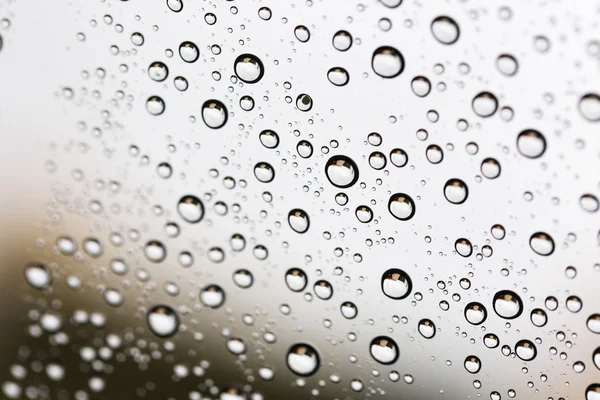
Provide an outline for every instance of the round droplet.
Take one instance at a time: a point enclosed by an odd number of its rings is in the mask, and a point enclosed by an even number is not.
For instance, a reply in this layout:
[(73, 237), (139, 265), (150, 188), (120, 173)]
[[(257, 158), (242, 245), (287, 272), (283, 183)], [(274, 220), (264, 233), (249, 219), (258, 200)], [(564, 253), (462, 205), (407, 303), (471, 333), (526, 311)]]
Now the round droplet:
[(481, 363), (480, 359), (476, 356), (472, 355), (466, 357), (464, 362), (464, 366), (467, 371), (472, 374), (475, 374), (479, 372), (481, 368)]
[(572, 295), (567, 298), (565, 304), (567, 309), (572, 312), (575, 313), (579, 312), (582, 308), (583, 307), (583, 303), (581, 299), (579, 297), (575, 296)]
[(537, 352), (535, 345), (529, 340), (524, 339), (517, 342), (515, 346), (515, 352), (520, 359), (524, 361), (529, 361), (533, 360), (536, 356)]
[(448, 45), (455, 43), (459, 38), (460, 34), (460, 30), (458, 24), (451, 18), (447, 16), (439, 16), (433, 20), (431, 24), (431, 31), (436, 40), (443, 44)]
[(405, 166), (407, 164), (408, 160), (408, 156), (406, 152), (402, 149), (398, 148), (394, 149), (390, 152), (390, 160), (393, 165), (400, 168)]
[(333, 294), (333, 288), (330, 283), (324, 280), (320, 280), (315, 283), (315, 284), (313, 288), (315, 293), (319, 298), (323, 300), (327, 300), (331, 298)]
[(421, 319), (418, 324), (418, 330), (421, 335), (426, 339), (430, 339), (434, 337), (436, 332), (436, 328), (434, 324), (431, 320), (427, 319)]
[(443, 151), (438, 145), (432, 144), (427, 147), (426, 152), (426, 159), (433, 164), (438, 164), (443, 161), (444, 154), (443, 156)]
[(193, 43), (189, 41), (185, 41), (180, 44), (179, 49), (179, 53), (182, 60), (188, 63), (192, 63), (196, 61), (199, 57), (199, 50), (197, 46)]
[(165, 246), (160, 242), (155, 240), (151, 240), (146, 243), (144, 248), (144, 252), (148, 260), (155, 263), (160, 263), (166, 258), (167, 254), (167, 250)]
[(164, 305), (157, 305), (150, 309), (147, 314), (147, 324), (154, 335), (163, 338), (169, 337), (175, 334), (179, 328), (180, 322), (179, 316), (177, 314), (171, 307)]
[(56, 245), (61, 254), (69, 256), (75, 254), (78, 248), (77, 244), (74, 239), (68, 236), (62, 236), (57, 238)]
[(291, 268), (286, 272), (285, 279), (286, 284), (288, 288), (294, 292), (300, 292), (302, 291), (307, 287), (308, 279), (304, 271), (298, 268)]
[(541, 157), (544, 153), (546, 149), (546, 141), (544, 136), (539, 132), (532, 129), (528, 129), (523, 131), (518, 135), (517, 140), (517, 147), (521, 155), (533, 159)]
[(295, 232), (300, 233), (304, 233), (308, 230), (310, 225), (310, 221), (308, 215), (304, 210), (298, 209), (294, 209), (289, 212), (288, 217), (288, 222), (290, 226)]
[(600, 383), (595, 383), (588, 386), (585, 393), (586, 395), (586, 399), (584, 400), (600, 400)]
[(52, 276), (49, 270), (44, 264), (33, 263), (26, 266), (24, 271), (26, 279), (29, 285), (36, 289), (41, 290), (48, 288), (52, 282)]
[(330, 158), (326, 164), (325, 171), (327, 177), (331, 184), (339, 188), (347, 188), (353, 186), (359, 178), (359, 171), (357, 166), (353, 160), (348, 157), (341, 155), (337, 155)]
[(146, 104), (146, 108), (148, 112), (152, 115), (157, 116), (162, 114), (165, 110), (165, 104), (162, 98), (158, 96), (151, 96), (147, 99)]
[(313, 148), (311, 143), (305, 140), (302, 140), (298, 142), (296, 149), (299, 155), (303, 158), (309, 158), (312, 156), (313, 152)]
[(345, 302), (340, 306), (340, 310), (343, 316), (347, 319), (352, 319), (356, 317), (358, 313), (358, 310), (355, 304), (351, 302)]
[(404, 299), (409, 295), (412, 289), (412, 283), (408, 274), (402, 270), (394, 268), (387, 270), (382, 276), (381, 284), (383, 293), (388, 297), (395, 299)]
[(470, 302), (465, 308), (464, 314), (467, 321), (473, 325), (479, 325), (483, 323), (487, 318), (487, 311), (485, 307), (481, 303), (475, 302)]
[(347, 51), (352, 46), (353, 40), (352, 36), (348, 31), (340, 30), (334, 35), (332, 41), (333, 47), (339, 51)]
[(254, 170), (254, 174), (257, 179), (261, 182), (266, 183), (270, 182), (274, 179), (275, 175), (275, 171), (271, 165), (265, 162), (260, 162), (255, 165)]
[(498, 106), (498, 102), (496, 96), (489, 92), (481, 92), (474, 97), (472, 103), (472, 107), (474, 112), (479, 116), (485, 118), (492, 116), (497, 110)]
[(137, 46), (139, 46), (143, 45), (144, 41), (144, 37), (141, 33), (137, 32), (133, 32), (130, 38), (133, 44)]
[(272, 149), (276, 148), (279, 144), (279, 137), (277, 133), (271, 130), (263, 130), (259, 135), (259, 139), (264, 147), (271, 149)]
[(554, 242), (551, 236), (543, 232), (537, 232), (530, 237), (529, 244), (532, 250), (539, 255), (543, 256), (547, 256), (551, 255), (554, 251), (555, 247)]
[(589, 93), (582, 96), (579, 102), (578, 106), (581, 113), (588, 121), (595, 122), (600, 122), (600, 95), (593, 93)]
[(485, 346), (489, 348), (496, 348), (498, 347), (500, 342), (499, 339), (496, 334), (491, 333), (487, 333), (489, 334), (484, 335), (483, 341)]
[(464, 203), (467, 199), (468, 195), (468, 187), (463, 181), (459, 179), (454, 178), (447, 181), (444, 187), (444, 196), (450, 203), (455, 204), (460, 204)]
[(263, 77), (264, 71), (264, 67), (261, 60), (254, 55), (250, 54), (242, 54), (235, 59), (234, 66), (235, 73), (240, 80), (246, 83), (252, 84), (258, 82)]
[(329, 70), (327, 74), (328, 79), (333, 85), (338, 86), (345, 86), (349, 81), (349, 74), (344, 68), (340, 67), (334, 67)]
[(388, 209), (391, 214), (396, 218), (400, 220), (405, 221), (410, 220), (414, 215), (416, 211), (416, 206), (413, 200), (409, 195), (402, 193), (396, 193), (391, 196), (388, 203)]
[(600, 209), (600, 204), (596, 196), (595, 196), (591, 194), (585, 194), (580, 197), (580, 204), (582, 208), (583, 209), (588, 212), (596, 212)]
[(170, 10), (177, 13), (183, 10), (183, 4), (182, 0), (167, 0), (167, 5)]
[(401, 5), (403, 0), (379, 0), (381, 3), (387, 7), (391, 8), (395, 8)]
[(502, 240), (505, 236), (505, 230), (503, 226), (498, 224), (496, 224), (492, 226), (491, 231), (492, 236), (497, 240)]
[(404, 59), (401, 53), (396, 49), (390, 46), (382, 46), (375, 50), (372, 57), (372, 68), (375, 73), (381, 77), (386, 78), (393, 78), (401, 74), (404, 69)]
[(546, 325), (547, 321), (547, 315), (544, 310), (540, 309), (541, 308), (537, 308), (533, 310), (532, 310), (530, 315), (530, 319), (533, 325), (537, 327), (542, 327)]
[(299, 343), (294, 345), (288, 350), (286, 360), (287, 365), (290, 370), (297, 375), (307, 377), (305, 376), (310, 376), (316, 373), (320, 366), (320, 358), (315, 348), (308, 344), (304, 343)]
[[(600, 347), (597, 347), (592, 356), (593, 362), (597, 369), (598, 368), (600, 371)], [(599, 398), (600, 400), (600, 397)]]
[(84, 252), (89, 256), (93, 258), (98, 258), (102, 256), (104, 252), (104, 248), (102, 244), (98, 239), (94, 238), (87, 238), (83, 240), (82, 245)]
[(487, 158), (482, 161), (480, 168), (482, 175), (489, 179), (495, 179), (500, 176), (501, 168), (500, 163), (496, 159), (492, 158)]
[(428, 78), (421, 76), (416, 76), (411, 82), (411, 86), (413, 93), (419, 97), (426, 97), (430, 92), (431, 88), (431, 84)]
[(369, 206), (363, 205), (361, 205), (356, 208), (355, 213), (356, 216), (358, 220), (362, 223), (368, 223), (372, 221), (373, 219), (373, 213)]
[(218, 129), (222, 127), (226, 124), (228, 117), (227, 109), (221, 101), (212, 99), (205, 102), (202, 107), (202, 118), (204, 122), (209, 128), (214, 129)]
[(272, 15), (272, 11), (267, 7), (261, 7), (258, 12), (259, 17), (262, 19), (266, 21), (271, 19)]
[(233, 280), (236, 285), (241, 288), (245, 289), (251, 287), (253, 284), (254, 280), (253, 276), (251, 272), (245, 269), (240, 269), (235, 271), (232, 277)]
[(241, 97), (239, 103), (241, 108), (245, 111), (251, 111), (254, 107), (254, 99), (250, 96), (246, 95)]
[(313, 101), (311, 97), (307, 94), (301, 94), (297, 97), (296, 101), (296, 105), (299, 111), (301, 111), (306, 112), (311, 110), (313, 105)]
[(589, 330), (592, 332), (596, 334), (600, 334), (600, 314), (592, 314), (587, 320), (586, 324)]
[(168, 74), (168, 67), (163, 63), (159, 61), (156, 61), (149, 65), (148, 74), (151, 79), (158, 82), (162, 82), (167, 78)]
[(371, 153), (369, 157), (369, 163), (372, 168), (376, 170), (380, 170), (384, 168), (386, 166), (387, 162), (386, 158), (384, 154), (378, 151)]
[(187, 90), (188, 86), (188, 82), (185, 78), (181, 76), (178, 76), (174, 78), (173, 82), (176, 89), (180, 91), (184, 91)]
[(177, 205), (177, 210), (179, 214), (186, 222), (193, 223), (197, 223), (201, 221), (204, 215), (204, 208), (203, 204), (201, 200), (195, 196), (191, 195), (187, 195), (182, 197), (179, 201)]
[(124, 297), (119, 290), (115, 289), (106, 289), (103, 294), (104, 298), (107, 303), (108, 304), (113, 307), (118, 307), (123, 304), (124, 300)]
[(515, 293), (511, 291), (507, 290), (503, 290), (498, 292), (494, 296), (493, 303), (493, 307), (496, 314), (505, 319), (513, 319), (518, 317), (522, 313), (523, 309), (523, 304), (521, 298)]
[(202, 289), (200, 293), (200, 300), (203, 305), (207, 307), (215, 309), (223, 305), (226, 297), (225, 293), (221, 287), (215, 284), (211, 284)]
[(294, 34), (295, 36), (300, 42), (304, 43), (310, 40), (310, 32), (307, 27), (306, 27), (302, 25), (298, 25), (294, 30)]
[(384, 365), (392, 364), (398, 359), (399, 355), (399, 349), (397, 345), (394, 340), (389, 337), (385, 336), (378, 336), (371, 341), (370, 348), (370, 353), (374, 360)]
[(496, 61), (496, 65), (499, 71), (506, 76), (513, 76), (517, 73), (518, 69), (518, 63), (516, 59), (512, 55), (506, 54), (502, 54), (498, 56)]
[(454, 244), (455, 250), (456, 252), (463, 257), (468, 257), (472, 255), (473, 249), (471, 242), (468, 239), (464, 238), (460, 238), (455, 241), (455, 246)]

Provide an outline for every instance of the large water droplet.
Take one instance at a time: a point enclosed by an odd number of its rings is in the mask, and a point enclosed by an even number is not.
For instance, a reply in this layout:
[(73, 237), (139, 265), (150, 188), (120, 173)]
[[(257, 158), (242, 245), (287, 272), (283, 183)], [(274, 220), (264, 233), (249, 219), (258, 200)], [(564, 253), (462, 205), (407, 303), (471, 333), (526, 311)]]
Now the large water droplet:
[(323, 300), (327, 300), (331, 298), (333, 294), (333, 288), (330, 283), (324, 280), (320, 280), (315, 283), (313, 288), (315, 293), (319, 298)]
[(272, 149), (276, 148), (279, 144), (279, 137), (276, 132), (275, 132), (271, 130), (263, 130), (259, 135), (259, 141), (260, 139), (262, 145), (268, 149)]
[(333, 85), (338, 86), (345, 86), (349, 81), (349, 74), (344, 68), (340, 67), (334, 67), (329, 70), (327, 74), (328, 79)]
[(24, 271), (26, 279), (30, 286), (36, 289), (42, 290), (48, 288), (52, 282), (52, 278), (51, 274), (49, 270), (45, 265), (37, 263), (33, 263), (26, 266)]
[(385, 336), (378, 336), (372, 340), (369, 348), (371, 356), (378, 362), (382, 364), (387, 365), (394, 363), (398, 359), (399, 355), (399, 349), (397, 345), (394, 340), (389, 337)]
[(158, 82), (162, 82), (167, 78), (168, 74), (168, 67), (163, 63), (159, 61), (156, 61), (149, 65), (148, 74), (151, 79)]
[(388, 297), (395, 299), (404, 299), (409, 295), (412, 289), (412, 283), (408, 274), (402, 270), (395, 268), (393, 268), (386, 271), (382, 276), (381, 284), (383, 293)]
[(582, 96), (579, 102), (578, 106), (581, 113), (588, 121), (595, 122), (600, 122), (600, 95), (593, 93), (589, 93)]
[(542, 156), (546, 149), (546, 142), (545, 138), (538, 130), (528, 129), (523, 131), (518, 135), (517, 140), (517, 147), (520, 154), (528, 158), (534, 159)]
[(600, 314), (592, 314), (587, 320), (586, 324), (589, 330), (594, 333), (596, 334), (600, 334)]
[(416, 206), (413, 200), (409, 195), (402, 193), (396, 193), (391, 196), (388, 203), (388, 209), (391, 214), (396, 218), (403, 221), (410, 220), (414, 215), (416, 211)]
[(589, 385), (586, 390), (586, 399), (584, 400), (600, 400), (600, 383), (595, 383), (590, 385)]
[(396, 49), (390, 46), (382, 46), (375, 50), (372, 57), (372, 68), (375, 73), (381, 77), (386, 78), (393, 78), (401, 74), (404, 69), (404, 59), (401, 53)]
[(447, 181), (444, 187), (444, 196), (450, 203), (455, 204), (462, 204), (467, 200), (468, 196), (468, 188), (466, 184), (461, 179), (454, 178)]
[(523, 304), (521, 298), (515, 293), (511, 291), (507, 290), (503, 290), (498, 292), (494, 295), (493, 303), (493, 307), (496, 314), (503, 318), (508, 319), (513, 319), (518, 317), (522, 313), (523, 309)]
[(345, 302), (340, 305), (340, 310), (343, 316), (348, 319), (352, 319), (356, 317), (358, 313), (358, 310), (355, 304), (351, 302)]
[(304, 43), (310, 40), (310, 32), (307, 27), (302, 25), (298, 25), (294, 30), (294, 34), (297, 39), (301, 42)]
[(275, 175), (275, 171), (271, 165), (265, 162), (260, 162), (255, 165), (254, 170), (254, 174), (257, 179), (261, 182), (266, 183), (270, 182), (274, 179)]
[(204, 208), (203, 204), (201, 200), (195, 196), (191, 195), (187, 195), (182, 197), (179, 201), (177, 205), (177, 210), (180, 216), (186, 221), (190, 223), (197, 223), (201, 221), (204, 215)]
[(164, 112), (166, 107), (164, 102), (162, 98), (158, 96), (151, 96), (147, 99), (146, 104), (146, 108), (148, 112), (152, 115), (156, 116), (160, 115)]
[(205, 101), (202, 107), (202, 118), (204, 122), (209, 128), (214, 129), (218, 129), (222, 127), (226, 124), (228, 118), (228, 114), (227, 109), (221, 101), (215, 99)]
[(288, 288), (294, 292), (301, 292), (306, 288), (308, 281), (307, 277), (304, 271), (298, 268), (291, 268), (286, 272), (285, 279), (286, 284)]
[(481, 368), (481, 363), (480, 359), (476, 356), (472, 355), (465, 357), (464, 365), (465, 369), (472, 374), (475, 374), (479, 372)]
[(474, 112), (479, 116), (485, 118), (492, 116), (497, 110), (498, 106), (498, 102), (496, 96), (489, 92), (481, 92), (474, 97), (472, 103), (472, 107)]
[(286, 362), (289, 369), (298, 376), (310, 376), (317, 372), (320, 366), (320, 358), (315, 348), (308, 344), (304, 343), (299, 343), (293, 345), (287, 352)]
[(515, 352), (520, 359), (524, 361), (530, 361), (534, 359), (537, 355), (537, 351), (535, 345), (529, 340), (524, 339), (517, 342), (515, 346)]
[(554, 242), (551, 236), (546, 233), (542, 232), (535, 232), (530, 238), (529, 243), (532, 250), (539, 255), (543, 256), (547, 256), (551, 255), (554, 251), (555, 247)]
[(308, 215), (304, 210), (298, 209), (294, 209), (289, 212), (288, 217), (288, 222), (290, 226), (295, 232), (300, 233), (304, 233), (308, 230), (310, 225), (310, 221)]
[(164, 338), (170, 337), (176, 333), (180, 324), (180, 320), (178, 315), (171, 307), (164, 305), (157, 305), (150, 309), (147, 314), (147, 322), (149, 327), (153, 334), (159, 337)]
[(182, 60), (188, 63), (192, 63), (196, 61), (199, 57), (199, 50), (197, 46), (193, 43), (189, 41), (185, 41), (180, 44), (179, 49), (179, 53)]
[(460, 34), (460, 30), (458, 24), (451, 18), (447, 16), (439, 16), (433, 20), (431, 24), (431, 31), (436, 40), (443, 44), (449, 45), (455, 43), (459, 38)]
[(418, 324), (418, 330), (421, 335), (426, 339), (430, 339), (434, 337), (436, 332), (436, 328), (434, 324), (431, 320), (427, 319), (421, 319)]
[(145, 255), (149, 261), (156, 263), (163, 262), (167, 255), (167, 250), (165, 246), (159, 241), (155, 240), (151, 240), (146, 243), (144, 249)]
[(252, 84), (258, 82), (263, 77), (264, 71), (264, 67), (262, 62), (259, 58), (254, 55), (250, 54), (242, 54), (235, 59), (234, 66), (235, 73), (239, 79), (246, 83)]
[(498, 56), (496, 61), (496, 65), (499, 71), (506, 76), (512, 76), (516, 74), (518, 70), (518, 63), (516, 59), (512, 55), (508, 54), (502, 54)]
[(332, 42), (334, 48), (340, 51), (346, 51), (352, 46), (353, 40), (352, 35), (348, 32), (343, 30), (339, 30), (333, 37)]
[(347, 188), (353, 186), (359, 178), (359, 171), (357, 166), (353, 160), (343, 155), (337, 155), (330, 158), (326, 164), (325, 171), (327, 177), (331, 184), (339, 188)]
[(479, 325), (483, 323), (487, 318), (487, 311), (485, 307), (481, 303), (475, 302), (470, 302), (465, 308), (464, 314), (467, 321), (473, 325)]
[(426, 97), (430, 92), (431, 88), (431, 84), (428, 78), (421, 76), (416, 76), (411, 82), (411, 88), (414, 94), (420, 97)]
[(541, 308), (537, 308), (533, 310), (532, 310), (530, 315), (530, 319), (533, 325), (537, 327), (542, 327), (546, 325), (547, 321), (547, 315), (544, 310), (540, 309)]
[(203, 305), (210, 308), (217, 308), (223, 305), (226, 298), (226, 294), (220, 286), (213, 284), (211, 284), (202, 289), (200, 293), (200, 300)]
[(464, 257), (470, 257), (472, 254), (473, 248), (471, 243), (468, 239), (464, 238), (460, 238), (455, 241), (454, 247), (456, 252), (461, 256)]

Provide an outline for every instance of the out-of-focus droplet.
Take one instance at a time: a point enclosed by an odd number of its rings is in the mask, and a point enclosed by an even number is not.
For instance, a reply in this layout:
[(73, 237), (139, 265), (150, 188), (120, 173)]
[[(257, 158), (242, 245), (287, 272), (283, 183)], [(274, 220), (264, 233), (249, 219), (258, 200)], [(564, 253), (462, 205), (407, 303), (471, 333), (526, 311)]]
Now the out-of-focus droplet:
[(147, 314), (147, 322), (150, 329), (154, 335), (163, 338), (167, 338), (173, 336), (179, 328), (180, 322), (179, 316), (177, 314), (171, 307), (164, 305), (156, 305), (149, 310)]

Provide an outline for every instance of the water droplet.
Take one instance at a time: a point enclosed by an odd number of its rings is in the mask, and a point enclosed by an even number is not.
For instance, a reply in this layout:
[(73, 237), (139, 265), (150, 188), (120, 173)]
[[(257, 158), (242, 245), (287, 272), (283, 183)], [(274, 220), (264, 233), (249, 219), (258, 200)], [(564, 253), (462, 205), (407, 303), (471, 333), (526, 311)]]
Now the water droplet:
[(147, 322), (149, 327), (153, 334), (159, 337), (164, 338), (170, 337), (176, 333), (180, 324), (180, 320), (178, 315), (171, 307), (164, 305), (157, 305), (150, 309), (147, 314)]
[(456, 252), (463, 257), (468, 257), (472, 255), (473, 248), (471, 243), (468, 239), (462, 238), (460, 238), (455, 241), (455, 246), (454, 244), (455, 250)]
[(408, 157), (407, 153), (403, 150), (399, 148), (395, 148), (397, 149), (393, 149), (390, 153), (390, 160), (393, 165), (400, 168), (405, 166), (406, 165), (408, 161)]
[(308, 216), (306, 212), (300, 209), (294, 209), (289, 212), (288, 217), (288, 222), (290, 226), (295, 232), (300, 233), (304, 233), (308, 230), (310, 225), (310, 221)]
[(106, 289), (103, 294), (104, 298), (107, 303), (108, 304), (113, 307), (118, 307), (123, 304), (124, 300), (124, 298), (120, 291), (116, 289)]
[(251, 111), (254, 107), (254, 99), (250, 96), (246, 95), (241, 97), (239, 102), (240, 108), (241, 108), (245, 111)]
[(182, 60), (188, 63), (192, 63), (196, 61), (199, 57), (200, 52), (197, 46), (193, 43), (189, 41), (185, 41), (180, 44), (179, 49), (179, 53)]
[(168, 74), (168, 67), (163, 63), (159, 61), (156, 61), (149, 65), (148, 74), (151, 79), (158, 82), (162, 82), (167, 78)]
[(394, 340), (389, 337), (385, 336), (378, 336), (372, 340), (369, 349), (370, 353), (374, 360), (384, 365), (392, 364), (398, 359), (399, 355), (399, 349), (397, 345)]
[(468, 188), (466, 184), (462, 180), (454, 178), (447, 181), (444, 187), (444, 196), (450, 203), (455, 204), (460, 204), (464, 203), (467, 199), (468, 195)]
[(593, 361), (595, 366), (600, 370), (600, 347), (597, 347), (592, 356)]
[(291, 268), (286, 272), (285, 279), (286, 284), (291, 291), (296, 292), (301, 292), (306, 288), (308, 281), (307, 277), (303, 270), (296, 268)]
[(412, 198), (408, 195), (403, 193), (396, 193), (391, 196), (388, 203), (388, 209), (393, 216), (398, 219), (403, 221), (410, 220), (414, 215), (416, 211), (416, 207), (414, 202)]
[(506, 76), (513, 76), (517, 73), (518, 69), (518, 63), (516, 59), (512, 55), (508, 54), (502, 54), (498, 56), (496, 61), (496, 65), (499, 71)]
[(333, 288), (330, 283), (324, 280), (320, 280), (315, 283), (315, 284), (313, 288), (315, 293), (319, 298), (323, 300), (327, 300), (331, 298), (333, 294)]
[(411, 82), (411, 86), (413, 93), (419, 97), (426, 97), (430, 92), (431, 88), (431, 84), (428, 78), (421, 76), (416, 76)]
[(160, 242), (156, 240), (151, 240), (146, 243), (144, 249), (145, 255), (149, 261), (156, 263), (163, 262), (167, 255), (167, 250), (165, 246)]
[(98, 258), (102, 256), (104, 252), (104, 248), (102, 244), (98, 239), (92, 238), (87, 238), (83, 240), (82, 246), (85, 253), (89, 256), (93, 258)]
[(235, 59), (234, 66), (235, 73), (240, 80), (246, 83), (252, 84), (258, 82), (263, 77), (264, 71), (264, 67), (261, 60), (254, 55), (250, 54), (242, 54)]
[(568, 310), (574, 313), (578, 312), (582, 309), (583, 305), (583, 304), (580, 298), (572, 295), (567, 298), (565, 304)]
[(436, 328), (434, 324), (431, 320), (427, 319), (421, 319), (419, 322), (418, 326), (418, 330), (421, 335), (426, 339), (430, 339), (434, 337), (436, 333)]
[(49, 270), (44, 264), (33, 263), (26, 266), (24, 273), (25, 273), (25, 277), (30, 286), (36, 289), (41, 290), (48, 288), (52, 282), (52, 276)]
[(336, 86), (345, 86), (349, 81), (349, 74), (344, 68), (340, 67), (335, 67), (328, 70), (327, 77), (330, 82)]
[(499, 339), (496, 334), (491, 333), (487, 333), (489, 334), (484, 335), (483, 341), (485, 346), (492, 349), (498, 347), (499, 345)]
[(236, 285), (241, 288), (245, 289), (251, 287), (253, 284), (254, 280), (253, 276), (251, 272), (245, 269), (240, 269), (235, 271), (232, 277), (233, 280)]
[(260, 18), (266, 21), (271, 19), (272, 15), (272, 11), (267, 7), (262, 7), (258, 10), (258, 14)]
[(351, 302), (345, 302), (340, 306), (340, 310), (343, 316), (348, 319), (352, 319), (356, 317), (358, 313), (358, 310), (355, 304)]
[(537, 351), (535, 345), (529, 340), (524, 339), (517, 342), (515, 346), (515, 352), (520, 359), (524, 361), (530, 361), (534, 359), (537, 355)]
[(133, 44), (137, 46), (139, 46), (143, 45), (144, 41), (144, 37), (141, 33), (137, 32), (133, 32), (130, 38)]
[(299, 141), (296, 148), (299, 155), (303, 158), (309, 158), (311, 157), (313, 152), (313, 148), (311, 143), (305, 140), (300, 140), (302, 141)]
[(200, 295), (200, 300), (203, 305), (210, 308), (218, 308), (224, 304), (226, 298), (226, 294), (220, 286), (214, 284), (210, 284), (201, 290)]
[(505, 319), (512, 319), (516, 318), (522, 314), (523, 308), (523, 304), (521, 298), (515, 293), (511, 291), (507, 290), (503, 290), (498, 292), (494, 296), (493, 303), (493, 307), (496, 314)]
[(312, 109), (313, 103), (312, 98), (307, 94), (301, 94), (297, 97), (296, 102), (297, 109), (304, 112), (310, 111)]
[(152, 115), (157, 116), (162, 114), (165, 110), (165, 104), (162, 98), (158, 96), (151, 96), (147, 99), (146, 104), (146, 108), (148, 112)]
[(401, 74), (404, 69), (404, 58), (398, 50), (390, 46), (382, 46), (375, 50), (372, 57), (372, 68), (375, 73), (381, 77), (386, 78), (393, 78)]
[(481, 303), (475, 302), (470, 302), (465, 308), (464, 314), (467, 321), (473, 325), (479, 325), (483, 323), (487, 318), (487, 311), (485, 307)]
[(271, 130), (263, 130), (259, 135), (259, 140), (260, 140), (264, 147), (271, 149), (276, 148), (279, 144), (279, 137), (276, 132), (275, 132)]
[(439, 16), (433, 20), (431, 24), (431, 31), (436, 40), (443, 44), (448, 45), (455, 43), (459, 38), (460, 34), (460, 30), (458, 24), (451, 18), (447, 16)]
[(74, 239), (68, 236), (62, 236), (57, 238), (56, 245), (61, 254), (69, 256), (75, 254), (78, 248), (77, 244)]
[(299, 343), (293, 345), (287, 352), (286, 362), (289, 369), (297, 375), (307, 377), (305, 376), (310, 376), (316, 373), (320, 366), (320, 358), (315, 348), (308, 344), (304, 343)]
[(357, 166), (353, 160), (348, 157), (341, 155), (336, 155), (329, 159), (325, 167), (325, 172), (327, 177), (331, 184), (339, 188), (347, 188), (353, 186), (359, 178), (359, 171)]
[(261, 182), (266, 183), (270, 182), (274, 179), (275, 175), (275, 171), (271, 165), (265, 162), (260, 162), (255, 165), (254, 170), (254, 174), (257, 179)]
[(464, 362), (464, 366), (467, 371), (472, 374), (475, 374), (479, 372), (481, 368), (481, 363), (480, 359), (476, 356), (472, 355), (466, 357)]
[(600, 206), (598, 199), (594, 195), (590, 194), (585, 194), (580, 197), (580, 204), (583, 209), (588, 212), (595, 212), (599, 210)]
[(426, 159), (433, 164), (438, 164), (442, 161), (444, 156), (443, 154), (443, 150), (438, 146), (434, 144), (427, 146), (426, 153)]
[(579, 102), (578, 106), (581, 113), (588, 121), (595, 122), (600, 122), (600, 95), (593, 93), (589, 93), (582, 96)]
[(489, 92), (481, 92), (474, 97), (472, 103), (472, 107), (474, 112), (479, 116), (485, 118), (492, 116), (497, 110), (498, 106), (498, 102), (496, 96)]
[(532, 129), (528, 129), (523, 131), (518, 135), (517, 140), (517, 147), (520, 153), (524, 156), (528, 158), (534, 159), (542, 156), (546, 149), (546, 141), (544, 136), (539, 132)]
[(596, 334), (600, 334), (600, 314), (592, 314), (587, 320), (586, 324), (588, 328), (591, 332)]
[(489, 179), (495, 179), (500, 176), (501, 171), (501, 167), (499, 163), (496, 159), (492, 158), (487, 158), (482, 161), (480, 168), (482, 175)]
[(182, 197), (179, 201), (177, 205), (177, 210), (179, 214), (186, 222), (193, 223), (197, 223), (201, 221), (204, 215), (204, 206), (201, 200), (195, 196), (191, 195), (187, 195)]
[(589, 385), (586, 390), (586, 400), (600, 400), (600, 384), (596, 383)]
[(362, 223), (368, 223), (372, 221), (373, 217), (373, 213), (371, 209), (367, 206), (365, 205), (361, 205), (356, 208), (355, 213), (356, 216), (358, 220)]
[(166, 2), (169, 9), (174, 12), (178, 13), (178, 12), (182, 11), (183, 7), (183, 3), (182, 0), (167, 0)]
[(214, 129), (218, 129), (222, 127), (226, 124), (228, 117), (227, 109), (221, 101), (212, 99), (214, 100), (208, 100), (203, 104), (202, 109), (202, 118), (205, 124), (210, 128)]
[(333, 37), (332, 42), (333, 47), (339, 51), (347, 51), (352, 46), (353, 40), (352, 35), (348, 32), (343, 30), (339, 30)]
[(381, 3), (387, 7), (391, 8), (395, 8), (401, 5), (403, 0), (379, 0)]
[(409, 295), (412, 289), (412, 283), (409, 275), (402, 270), (394, 268), (387, 270), (382, 276), (381, 284), (383, 293), (388, 297), (394, 299), (404, 299)]
[(300, 42), (304, 43), (310, 40), (310, 32), (307, 27), (306, 27), (302, 25), (298, 25), (294, 30), (294, 34), (295, 36)]
[(533, 325), (537, 327), (542, 327), (546, 325), (547, 321), (547, 316), (544, 310), (540, 309), (541, 308), (537, 308), (533, 310), (532, 310), (530, 315), (530, 319)]
[(543, 256), (547, 256), (551, 255), (554, 251), (555, 247), (554, 242), (551, 236), (543, 232), (538, 232), (533, 234), (530, 238), (529, 243), (532, 250), (539, 255)]

